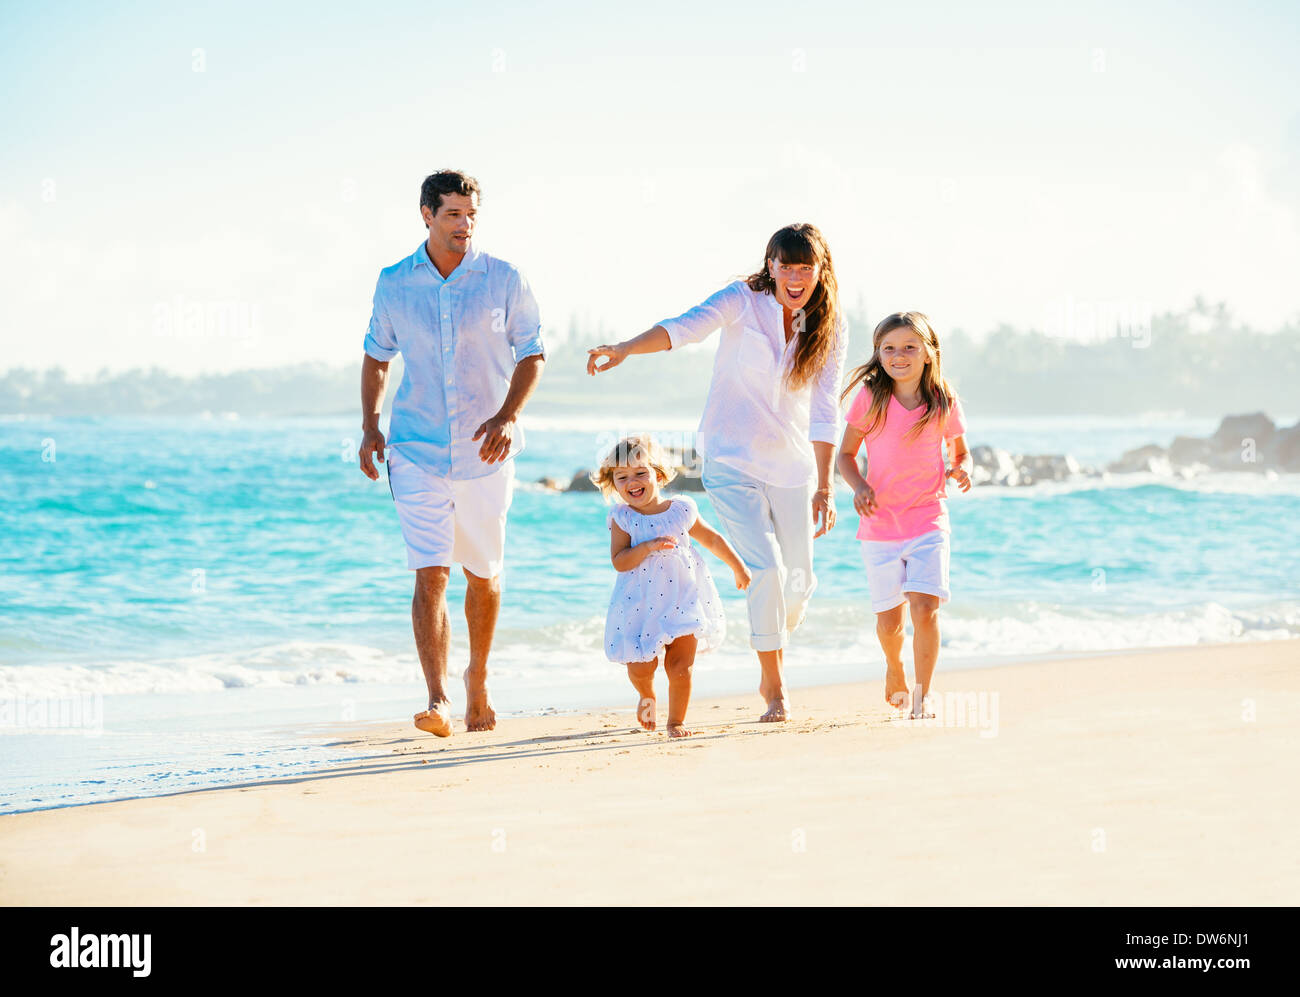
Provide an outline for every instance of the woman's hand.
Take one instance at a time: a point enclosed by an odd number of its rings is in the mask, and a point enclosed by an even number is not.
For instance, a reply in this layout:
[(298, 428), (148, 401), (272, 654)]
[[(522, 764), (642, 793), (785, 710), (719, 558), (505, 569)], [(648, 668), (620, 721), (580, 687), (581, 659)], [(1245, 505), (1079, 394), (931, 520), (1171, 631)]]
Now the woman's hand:
[(737, 590), (746, 590), (752, 580), (752, 575), (748, 568), (741, 562), (737, 567), (733, 569), (733, 573)]
[[(628, 354), (623, 344), (603, 345), (588, 350), (587, 373), (591, 375), (608, 370), (620, 364)], [(596, 360), (601, 357), (607, 358), (607, 362), (599, 365)]]
[(854, 492), (854, 507), (859, 516), (870, 516), (878, 509), (877, 505), (874, 490), (870, 485), (864, 485)]
[(963, 493), (971, 489), (971, 482), (969, 474), (961, 466), (956, 466), (949, 471), (947, 476), (953, 479)]
[(832, 495), (831, 488), (827, 486), (819, 489), (814, 494), (812, 500), (812, 512), (815, 525), (820, 522), (822, 526), (814, 533), (814, 538), (820, 537), (829, 531), (835, 525), (836, 513)]

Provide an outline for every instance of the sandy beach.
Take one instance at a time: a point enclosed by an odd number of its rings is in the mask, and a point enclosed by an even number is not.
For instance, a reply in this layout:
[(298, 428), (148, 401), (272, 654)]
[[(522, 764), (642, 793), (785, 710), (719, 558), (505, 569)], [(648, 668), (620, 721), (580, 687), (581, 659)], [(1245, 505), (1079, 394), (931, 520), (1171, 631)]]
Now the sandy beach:
[(697, 700), (689, 718), (698, 735), (678, 742), (632, 729), (631, 701), (605, 711), (502, 721), (496, 731), (437, 740), (399, 722), (341, 733), (338, 748), (367, 757), (302, 779), (0, 817), (0, 901), (7, 905), (479, 904), (902, 904), (1267, 905), (1300, 903), (1300, 868), (1294, 859), (1296, 725), (1300, 718), (1300, 643), (1277, 640), (1026, 663), (938, 673), (935, 722), (899, 720), (884, 704), (881, 681), (795, 690), (796, 720), (783, 726), (757, 724), (757, 696)]

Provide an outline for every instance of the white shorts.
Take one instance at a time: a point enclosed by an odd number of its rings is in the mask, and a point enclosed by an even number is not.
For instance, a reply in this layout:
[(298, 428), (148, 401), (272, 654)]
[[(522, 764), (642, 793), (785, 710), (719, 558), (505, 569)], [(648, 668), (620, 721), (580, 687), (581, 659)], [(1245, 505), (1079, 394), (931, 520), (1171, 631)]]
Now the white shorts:
[(949, 534), (942, 530), (934, 530), (913, 538), (900, 541), (862, 541), (862, 557), (865, 565), (873, 612), (880, 613), (893, 609), (906, 601), (904, 593), (915, 592), (937, 596), (943, 602), (949, 601)]
[(509, 458), (501, 468), (485, 476), (467, 480), (454, 480), (432, 474), (410, 460), (395, 449), (389, 448), (385, 454), (389, 482), (407, 549), (409, 569), (459, 564), (476, 576), (490, 578), (499, 575), (503, 570), (506, 516), (513, 494), (514, 460)]

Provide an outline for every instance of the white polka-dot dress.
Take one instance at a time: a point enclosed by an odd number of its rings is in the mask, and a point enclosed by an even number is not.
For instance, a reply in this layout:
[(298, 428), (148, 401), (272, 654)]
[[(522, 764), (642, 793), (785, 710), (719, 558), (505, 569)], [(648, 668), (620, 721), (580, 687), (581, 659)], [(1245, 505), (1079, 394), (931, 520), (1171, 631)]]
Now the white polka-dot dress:
[(648, 661), (657, 657), (664, 646), (681, 636), (695, 634), (699, 653), (719, 647), (725, 635), (725, 619), (715, 584), (688, 534), (698, 516), (697, 504), (688, 496), (674, 496), (668, 509), (656, 515), (642, 515), (621, 502), (610, 511), (607, 522), (616, 523), (630, 535), (632, 546), (664, 535), (677, 538), (676, 549), (652, 552), (634, 570), (618, 573), (611, 599), (605, 635), (607, 658), (618, 663)]

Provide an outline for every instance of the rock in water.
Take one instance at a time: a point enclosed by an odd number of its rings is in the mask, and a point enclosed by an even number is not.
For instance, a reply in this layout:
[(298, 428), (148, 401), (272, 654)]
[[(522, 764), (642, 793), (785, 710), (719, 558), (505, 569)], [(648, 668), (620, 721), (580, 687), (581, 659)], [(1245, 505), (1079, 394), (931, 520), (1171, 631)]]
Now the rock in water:
[(982, 444), (971, 449), (973, 465), (971, 478), (974, 485), (989, 484), (1008, 486), (1015, 486), (1021, 484), (1021, 475), (1015, 459), (1008, 451)]
[(1164, 448), (1153, 444), (1125, 452), (1118, 460), (1108, 465), (1107, 470), (1114, 473), (1128, 473), (1147, 472), (1169, 474), (1173, 472)]
[(1269, 449), (1269, 458), (1270, 462), (1285, 471), (1300, 471), (1300, 421), (1296, 425), (1278, 430), (1272, 440)]
[(1240, 452), (1247, 440), (1253, 440), (1257, 451), (1262, 450), (1275, 434), (1276, 428), (1271, 419), (1265, 413), (1226, 416), (1210, 440), (1217, 451), (1233, 450)]
[(1208, 463), (1213, 449), (1210, 441), (1202, 438), (1183, 436), (1177, 436), (1169, 447), (1168, 456), (1171, 464), (1177, 467)]

